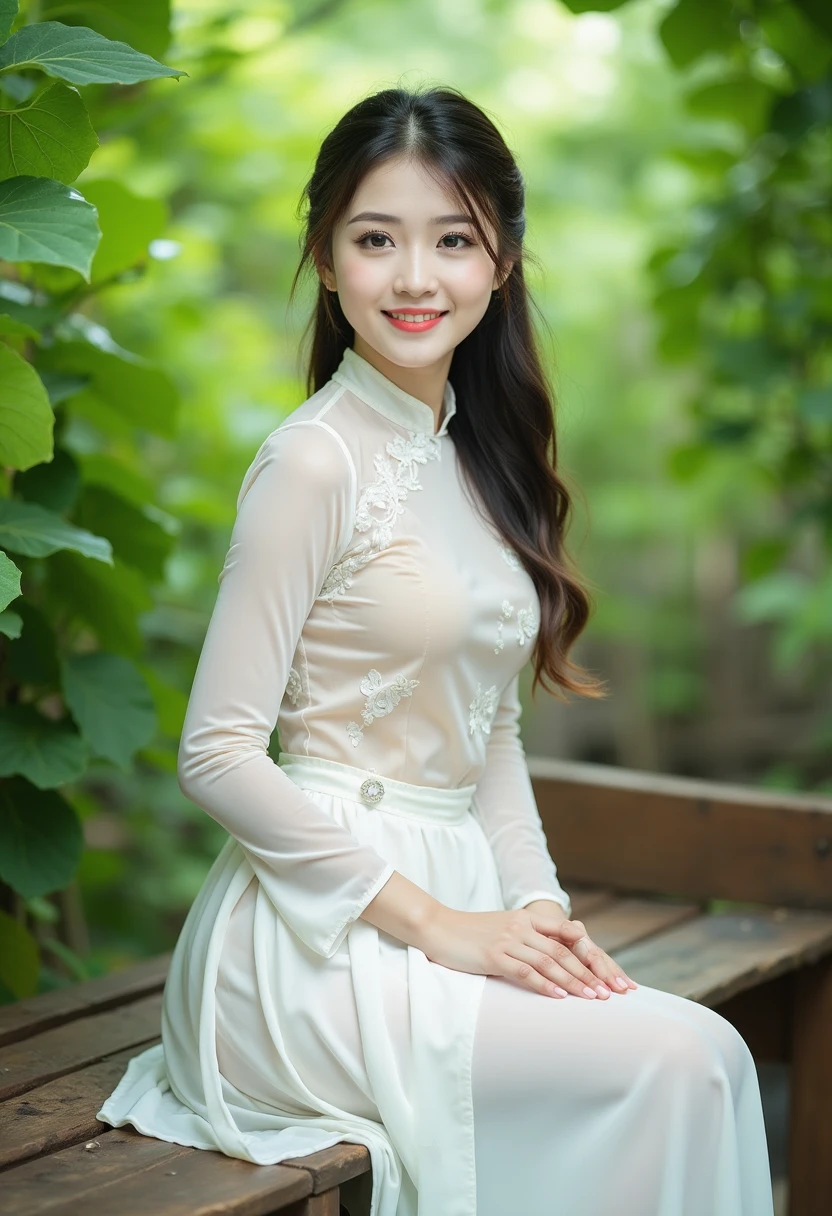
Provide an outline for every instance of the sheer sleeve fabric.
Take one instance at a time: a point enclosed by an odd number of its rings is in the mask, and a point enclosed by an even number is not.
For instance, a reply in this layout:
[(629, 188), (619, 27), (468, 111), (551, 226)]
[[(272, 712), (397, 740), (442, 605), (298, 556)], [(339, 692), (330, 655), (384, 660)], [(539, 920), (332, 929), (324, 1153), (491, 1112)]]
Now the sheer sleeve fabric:
[(497, 863), (506, 909), (513, 910), (540, 899), (555, 900), (571, 917), (571, 900), (557, 879), (557, 868), (551, 857), (535, 799), (519, 729), (521, 711), (518, 674), (513, 677), (502, 694), (492, 723), (486, 751), (486, 765), (476, 787), (473, 809), (486, 835)]
[(355, 475), (351, 459), (338, 436), (323, 423), (299, 422), (282, 425), (265, 440), (245, 474), (237, 502), (237, 514), (189, 700), (178, 754), (177, 773), (181, 790), (238, 840), (268, 898), (307, 947), (328, 959), (335, 953), (353, 922), (394, 872), (394, 866), (332, 819), (274, 763), (267, 752), (301, 630), (328, 571), (353, 532)]

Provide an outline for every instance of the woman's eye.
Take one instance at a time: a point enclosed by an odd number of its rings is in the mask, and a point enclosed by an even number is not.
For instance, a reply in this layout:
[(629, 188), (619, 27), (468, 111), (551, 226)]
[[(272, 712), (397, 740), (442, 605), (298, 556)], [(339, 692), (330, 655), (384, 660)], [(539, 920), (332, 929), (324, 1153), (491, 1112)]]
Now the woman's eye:
[[(392, 239), (385, 233), (378, 231), (371, 231), (366, 233), (355, 242), (365, 248), (384, 249), (383, 241)], [(441, 241), (464, 241), (469, 247), (475, 243), (467, 236), (461, 233), (449, 233), (442, 236)], [(463, 247), (458, 244), (445, 245), (446, 249), (457, 249)]]

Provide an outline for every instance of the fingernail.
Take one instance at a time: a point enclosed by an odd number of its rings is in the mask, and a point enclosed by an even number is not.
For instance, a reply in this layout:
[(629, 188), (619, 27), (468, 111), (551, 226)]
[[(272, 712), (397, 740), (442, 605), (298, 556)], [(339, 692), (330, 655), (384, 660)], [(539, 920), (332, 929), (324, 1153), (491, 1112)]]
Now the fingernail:
[(621, 975), (616, 978), (616, 983), (619, 988), (624, 989), (628, 987), (627, 982)]
[(595, 986), (596, 993), (603, 998), (607, 997), (611, 994), (609, 989), (603, 984), (599, 984)]
[(569, 994), (565, 990), (555, 984), (554, 989), (557, 995), (561, 997), (565, 997)]
[(584, 994), (588, 997), (592, 998), (596, 998), (596, 993), (591, 987), (585, 986), (583, 990)]

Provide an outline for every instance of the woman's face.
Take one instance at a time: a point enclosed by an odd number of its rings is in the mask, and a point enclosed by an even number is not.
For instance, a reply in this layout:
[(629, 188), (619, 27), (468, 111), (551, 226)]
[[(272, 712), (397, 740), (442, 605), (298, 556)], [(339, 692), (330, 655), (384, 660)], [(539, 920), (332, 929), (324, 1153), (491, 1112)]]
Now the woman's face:
[[(461, 215), (459, 207), (418, 163), (398, 157), (367, 173), (333, 234), (333, 270), (319, 268), (325, 287), (337, 290), (340, 305), (356, 336), (355, 348), (360, 354), (362, 341), (393, 365), (412, 368), (449, 367), (453, 350), (479, 323), (500, 280), (471, 223)], [(391, 314), (403, 310), (409, 314), (441, 316), (427, 324), (397, 325)], [(489, 239), (494, 241), (493, 229), (487, 228)]]

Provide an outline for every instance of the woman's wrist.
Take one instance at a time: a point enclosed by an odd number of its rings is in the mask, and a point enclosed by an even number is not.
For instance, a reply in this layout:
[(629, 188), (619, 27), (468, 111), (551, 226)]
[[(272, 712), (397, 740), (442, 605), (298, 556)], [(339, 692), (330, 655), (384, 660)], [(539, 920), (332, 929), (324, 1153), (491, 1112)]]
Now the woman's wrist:
[(570, 919), (567, 915), (562, 905), (557, 900), (540, 899), (534, 900), (524, 906), (527, 910), (536, 911), (544, 911), (547, 915), (552, 916), (559, 922)]

